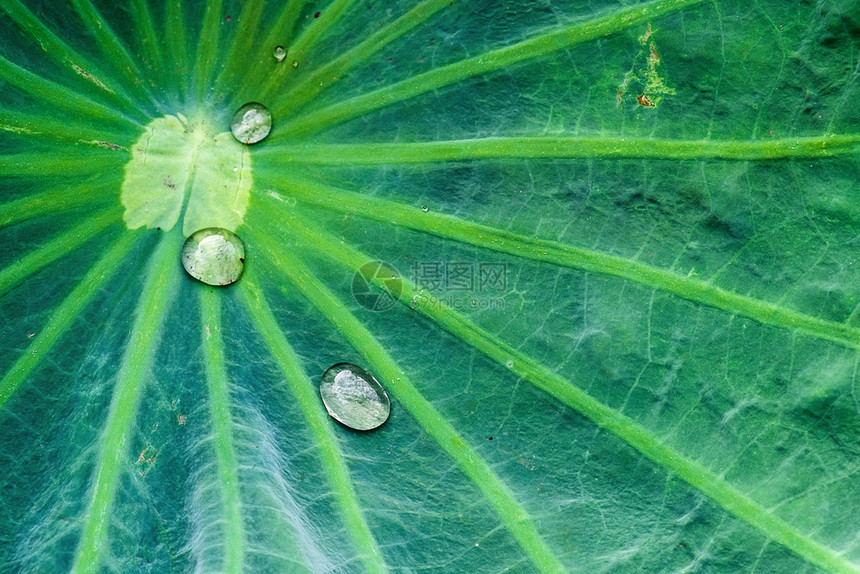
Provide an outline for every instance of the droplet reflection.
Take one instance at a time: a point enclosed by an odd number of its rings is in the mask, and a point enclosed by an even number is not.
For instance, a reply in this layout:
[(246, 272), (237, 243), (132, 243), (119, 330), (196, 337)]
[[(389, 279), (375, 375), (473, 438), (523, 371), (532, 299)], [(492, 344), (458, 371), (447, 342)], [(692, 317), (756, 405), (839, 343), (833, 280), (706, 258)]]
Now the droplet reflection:
[(249, 144), (253, 144), (258, 142), (265, 138), (270, 132), (272, 125), (272, 116), (268, 109), (260, 103), (251, 102), (241, 106), (234, 115), (231, 124), (231, 130), (235, 138), (242, 143)]
[(386, 421), (390, 413), (390, 401), (385, 391), (377, 380), (369, 373), (360, 367), (350, 363), (338, 363), (327, 369), (323, 375), (319, 390), (327, 412), (335, 419), (345, 425), (356, 430), (370, 430), (378, 427)]
[(238, 280), (243, 270), (245, 257), (243, 242), (235, 234), (228, 230), (220, 228), (205, 228), (194, 233), (187, 238), (181, 252), (182, 263), (188, 274), (200, 281), (209, 285), (223, 286), (228, 285)]
[(285, 58), (287, 53), (284, 47), (279, 45), (274, 48), (273, 53), (274, 57), (278, 62), (282, 62)]

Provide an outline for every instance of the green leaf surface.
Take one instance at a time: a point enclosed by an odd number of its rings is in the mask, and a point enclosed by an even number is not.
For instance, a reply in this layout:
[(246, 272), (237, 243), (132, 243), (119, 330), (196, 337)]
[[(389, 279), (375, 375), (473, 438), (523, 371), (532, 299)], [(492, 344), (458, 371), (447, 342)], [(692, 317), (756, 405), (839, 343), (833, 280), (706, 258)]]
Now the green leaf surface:
[[(660, 0), (642, 2), (286, 1), (47, 2), (0, 0), (0, 239), (0, 402), (0, 572), (613, 572), (860, 572), (860, 360), (860, 262), (854, 266), (860, 226), (860, 111), (860, 11), (855, 0), (817, 2)], [(391, 398), (391, 417), (377, 430), (357, 432), (330, 418), (317, 391), (323, 371), (338, 362), (355, 363), (375, 375)], [(245, 243), (244, 273), (231, 287), (209, 287), (185, 274), (178, 255), (186, 236), (205, 226), (232, 229)], [(272, 110), (273, 132), (257, 145), (242, 145), (229, 134), (232, 114), (249, 101)]]

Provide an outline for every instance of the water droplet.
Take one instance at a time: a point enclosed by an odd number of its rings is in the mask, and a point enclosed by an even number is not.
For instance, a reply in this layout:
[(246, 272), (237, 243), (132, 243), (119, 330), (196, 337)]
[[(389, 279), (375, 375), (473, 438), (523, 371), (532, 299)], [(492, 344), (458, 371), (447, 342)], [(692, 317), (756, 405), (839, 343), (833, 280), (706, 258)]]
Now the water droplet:
[(421, 211), (427, 212), (429, 211), (429, 207), (427, 205), (423, 205), (421, 209), (423, 210)]
[(356, 430), (370, 430), (378, 427), (386, 421), (390, 413), (390, 401), (385, 391), (380, 384), (370, 373), (352, 363), (338, 363), (326, 370), (322, 377), (320, 388), (320, 394), (326, 409), (333, 418), (347, 426)]
[(206, 284), (220, 286), (228, 285), (238, 280), (243, 270), (245, 253), (243, 243), (235, 234), (228, 230), (220, 228), (204, 228), (190, 235), (183, 246), (181, 256), (182, 263), (188, 274)]
[(267, 108), (259, 103), (252, 102), (244, 105), (234, 114), (231, 125), (231, 130), (235, 138), (242, 143), (249, 144), (253, 144), (258, 142), (265, 138), (270, 132), (272, 124), (272, 119), (271, 114)]
[(513, 368), (513, 361), (509, 360), (507, 361), (506, 362), (506, 366), (509, 368)]
[(295, 68), (297, 68), (299, 63), (298, 62), (297, 60), (293, 60), (292, 62), (292, 66)]
[(284, 47), (279, 45), (274, 48), (273, 53), (274, 57), (278, 62), (282, 62), (285, 58), (287, 53)]

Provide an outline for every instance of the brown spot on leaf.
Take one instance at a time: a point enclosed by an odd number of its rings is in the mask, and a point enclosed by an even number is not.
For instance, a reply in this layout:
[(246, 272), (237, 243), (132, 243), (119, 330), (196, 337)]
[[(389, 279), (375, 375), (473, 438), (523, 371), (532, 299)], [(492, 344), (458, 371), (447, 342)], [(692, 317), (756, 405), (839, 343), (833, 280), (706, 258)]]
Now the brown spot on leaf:
[(643, 94), (636, 97), (636, 98), (639, 104), (645, 107), (655, 107), (655, 104), (651, 102), (647, 95)]
[(121, 146), (107, 142), (103, 141), (95, 141), (94, 143), (99, 146), (108, 148), (116, 150), (121, 150), (126, 149)]

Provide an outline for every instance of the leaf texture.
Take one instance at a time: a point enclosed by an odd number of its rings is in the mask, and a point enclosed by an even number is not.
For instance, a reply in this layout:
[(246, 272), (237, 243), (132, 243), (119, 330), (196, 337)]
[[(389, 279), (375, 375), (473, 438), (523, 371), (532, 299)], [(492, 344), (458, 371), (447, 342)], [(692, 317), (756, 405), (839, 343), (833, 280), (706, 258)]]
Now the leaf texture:
[[(632, 2), (301, 1), (36, 2), (0, 0), (0, 242), (0, 420), (0, 572), (773, 572), (860, 572), (860, 474), (858, 229), (860, 26), (856, 1), (807, 3), (675, 0)], [(330, 418), (317, 393), (322, 372), (338, 362), (356, 363), (374, 374), (393, 401), (390, 419), (372, 432), (353, 431)], [(207, 287), (184, 273), (178, 256), (186, 234), (212, 226), (234, 230), (246, 244), (244, 275), (231, 287)], [(229, 139), (232, 114), (248, 101), (264, 104), (274, 115), (271, 135), (247, 147)]]

